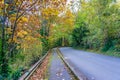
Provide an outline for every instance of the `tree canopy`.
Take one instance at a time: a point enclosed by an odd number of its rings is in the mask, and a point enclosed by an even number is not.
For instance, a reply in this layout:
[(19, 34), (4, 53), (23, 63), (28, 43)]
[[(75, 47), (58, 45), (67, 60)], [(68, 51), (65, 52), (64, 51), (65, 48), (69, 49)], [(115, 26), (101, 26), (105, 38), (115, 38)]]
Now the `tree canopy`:
[(77, 47), (102, 51), (107, 52), (107, 51), (114, 52), (111, 54), (116, 55), (118, 55), (120, 51), (120, 1), (118, 0), (77, 0), (73, 1), (69, 0), (0, 0), (0, 79), (4, 79), (3, 78), (11, 80), (11, 79), (16, 80), (18, 79), (24, 70), (28, 69), (29, 67), (39, 59), (50, 49), (55, 47), (64, 46), (72, 46)]

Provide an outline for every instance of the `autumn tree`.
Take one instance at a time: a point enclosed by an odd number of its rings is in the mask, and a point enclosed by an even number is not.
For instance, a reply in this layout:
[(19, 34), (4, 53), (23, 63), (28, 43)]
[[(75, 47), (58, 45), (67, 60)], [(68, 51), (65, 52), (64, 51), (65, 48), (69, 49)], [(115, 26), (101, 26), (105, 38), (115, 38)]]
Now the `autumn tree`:
[[(1, 75), (5, 76), (4, 77), (8, 76), (8, 59), (9, 59), (8, 55), (12, 53), (10, 52), (13, 52), (16, 47), (16, 35), (17, 31), (16, 29), (18, 25), (17, 25), (21, 18), (23, 18), (24, 15), (33, 9), (33, 8), (37, 2), (37, 0), (33, 1), (29, 0), (13, 0), (15, 1), (9, 0), (1, 0), (0, 3), (0, 7), (1, 25), (2, 23), (1, 28), (1, 34), (2, 32), (1, 41), (1, 59), (0, 57), (1, 61), (0, 59), (1, 65), (2, 63), (0, 70), (1, 68)], [(23, 20), (24, 22), (24, 19)]]
[(68, 37), (67, 34), (73, 29), (74, 17), (70, 9), (67, 4), (67, 1), (65, 0), (59, 0), (61, 1), (55, 0), (56, 1), (49, 0), (51, 1), (48, 1), (44, 4), (48, 5), (46, 7), (42, 9), (42, 18), (41, 18), (43, 22), (42, 23), (41, 25), (42, 27), (41, 31), (42, 35), (48, 37), (48, 39), (50, 43), (50, 44), (54, 44), (53, 43), (56, 39)]
[[(45, 45), (46, 43), (46, 47), (50, 41), (50, 45), (51, 43), (51, 37), (50, 36), (52, 35), (51, 31), (54, 31), (54, 25), (55, 27), (57, 23), (58, 24), (60, 21), (59, 22), (60, 17), (63, 17), (59, 15), (64, 14), (65, 11), (66, 13), (66, 0), (58, 0), (60, 1), (56, 0), (49, 0), (47, 1), (43, 1), (42, 3), (44, 8), (41, 8), (41, 16), (42, 14), (41, 19), (42, 22), (41, 23), (41, 28), (40, 32), (43, 37), (42, 40), (44, 43)], [(60, 30), (60, 27), (59, 28)]]

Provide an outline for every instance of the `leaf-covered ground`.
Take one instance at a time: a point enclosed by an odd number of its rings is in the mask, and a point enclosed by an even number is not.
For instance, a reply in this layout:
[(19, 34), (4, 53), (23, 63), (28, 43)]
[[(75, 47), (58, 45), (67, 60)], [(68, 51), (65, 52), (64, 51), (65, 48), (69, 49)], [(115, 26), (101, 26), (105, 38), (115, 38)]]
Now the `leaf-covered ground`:
[(62, 61), (58, 55), (55, 48), (54, 50), (53, 50), (53, 51), (51, 64), (50, 65), (49, 72), (50, 76), (49, 74), (49, 80), (72, 80), (72, 79), (67, 69), (67, 68)]

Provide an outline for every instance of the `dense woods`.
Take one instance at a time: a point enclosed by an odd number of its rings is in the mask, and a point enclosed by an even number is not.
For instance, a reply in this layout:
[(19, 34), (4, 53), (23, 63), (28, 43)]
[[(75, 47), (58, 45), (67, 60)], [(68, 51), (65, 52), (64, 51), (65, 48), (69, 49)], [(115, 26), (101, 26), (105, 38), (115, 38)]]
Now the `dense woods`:
[(4, 79), (13, 80), (17, 80), (21, 75), (24, 71), (25, 71), (38, 60), (50, 49), (54, 47), (67, 46), (80, 47), (78, 48), (90, 49), (94, 50), (103, 51), (109, 54), (118, 56), (119, 54), (120, 56), (120, 1), (118, 0), (78, 0), (74, 1), (60, 0), (0, 0), (0, 80)]
[(108, 51), (113, 52), (113, 55), (118, 55), (120, 51), (120, 2), (116, 0), (117, 1), (111, 0), (92, 0), (87, 2), (85, 1), (81, 1), (81, 7), (77, 14), (76, 20), (75, 23), (75, 27), (76, 27), (73, 31), (73, 46), (77, 46), (82, 48), (98, 50), (105, 51), (105, 52)]

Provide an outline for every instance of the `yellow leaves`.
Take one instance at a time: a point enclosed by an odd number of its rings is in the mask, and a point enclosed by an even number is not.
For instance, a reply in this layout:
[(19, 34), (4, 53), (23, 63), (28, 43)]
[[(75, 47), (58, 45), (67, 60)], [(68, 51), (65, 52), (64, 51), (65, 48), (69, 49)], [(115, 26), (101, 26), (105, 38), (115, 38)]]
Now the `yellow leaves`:
[[(47, 0), (43, 0), (43, 2), (46, 1), (45, 4), (47, 5), (46, 8), (42, 8), (40, 7), (45, 6), (44, 4), (38, 5), (29, 12), (33, 14), (27, 14), (23, 16), (20, 17), (17, 22), (17, 27), (15, 32), (15, 36), (13, 40), (14, 42), (21, 45), (22, 46), (18, 46), (17, 49), (21, 48), (25, 49), (26, 48), (30, 48), (28, 47), (32, 44), (36, 44), (37, 45), (41, 44), (40, 40), (38, 39), (42, 37), (41, 36), (39, 32), (38, 32), (40, 29), (42, 23), (43, 25), (43, 20), (46, 20), (47, 21), (46, 25), (48, 26), (51, 33), (55, 33), (59, 32), (55, 37), (60, 35), (60, 31), (62, 32), (69, 31), (68, 27), (66, 28), (65, 29), (66, 25), (70, 27), (71, 27), (71, 23), (73, 23), (73, 21), (71, 20), (73, 16), (71, 12), (69, 11), (66, 13), (66, 7), (63, 7), (67, 5), (65, 4), (67, 0)], [(33, 0), (24, 0), (27, 2), (27, 1), (31, 3), (29, 4), (30, 3), (24, 3), (21, 8), (21, 10), (19, 14), (24, 10), (29, 7), (29, 5), (35, 1)], [(13, 25), (12, 28), (13, 28), (16, 18), (16, 13), (14, 14), (12, 14), (9, 16), (11, 24)], [(22, 2), (19, 0), (17, 0), (19, 1), (15, 4), (18, 5)], [(60, 17), (57, 15), (61, 14), (64, 14), (64, 12), (67, 14), (60, 16)], [(10, 34), (11, 30), (9, 28), (7, 32)], [(59, 24), (60, 28), (55, 29), (56, 25), (57, 27)], [(41, 8), (36, 10), (39, 10), (35, 12), (36, 7)], [(50, 37), (43, 36), (43, 37), (47, 39)], [(53, 41), (57, 38), (54, 39), (52, 35), (51, 41), (52, 39)], [(9, 42), (13, 41), (10, 39), (9, 38)], [(61, 20), (63, 20), (60, 22), (56, 22), (60, 20)], [(37, 13), (40, 12), (40, 15), (35, 13)], [(47, 1), (48, 1), (50, 2), (48, 3)], [(63, 18), (60, 18), (61, 16)], [(49, 35), (50, 36), (51, 36), (51, 34)], [(41, 18), (42, 16), (42, 20)], [(40, 21), (41, 19), (41, 23)], [(62, 24), (60, 23), (62, 22)], [(62, 34), (64, 34), (63, 32)], [(51, 32), (52, 31), (54, 32)]]
[(11, 43), (12, 41), (12, 39), (10, 39), (9, 38), (8, 43)]
[(30, 0), (30, 2), (33, 2), (33, 0)]
[(0, 4), (2, 4), (0, 6), (4, 4), (4, 0), (0, 0)]
[(31, 36), (27, 36), (26, 38), (25, 36), (25, 40), (30, 41), (35, 41), (37, 39)]
[(116, 1), (118, 2), (114, 5), (120, 9), (120, 1)]
[(17, 46), (16, 49), (20, 49), (21, 47), (22, 46)]
[(17, 43), (17, 37), (14, 37), (13, 40), (13, 42)]
[(25, 36), (19, 32), (17, 34), (18, 37), (23, 38)]
[(70, 10), (69, 9), (66, 13), (66, 16), (71, 17), (73, 18), (74, 16)]
[(26, 31), (22, 30), (21, 31), (17, 33), (17, 37), (23, 38), (24, 36), (28, 34)]
[(25, 36), (25, 40), (29, 41), (33, 38), (31, 36), (27, 36), (26, 38)]
[(37, 38), (35, 38), (31, 36), (26, 36), (23, 40), (21, 44), (21, 48), (26, 49), (24, 48), (28, 48), (33, 44), (37, 45), (36, 46), (41, 44), (40, 40)]
[(24, 17), (23, 17), (20, 19), (24, 22), (28, 22), (28, 18)]
[(25, 24), (20, 23), (18, 23), (18, 27), (21, 27)]
[(3, 0), (0, 0), (0, 11), (3, 9), (4, 5), (4, 4)]
[(47, 19), (49, 19), (49, 18), (54, 16), (58, 16), (59, 12), (58, 9), (54, 8), (45, 8), (47, 9), (43, 9), (42, 12), (42, 16)]
[(62, 26), (63, 25), (66, 29), (67, 27), (68, 25), (70, 30), (71, 29), (75, 26), (73, 26), (74, 24), (74, 18), (75, 18), (73, 14), (70, 10), (67, 10), (64, 15), (65, 16), (61, 16), (59, 20), (59, 24), (60, 22)]
[(12, 22), (14, 22), (16, 19), (16, 17), (11, 17), (10, 20)]
[(68, 9), (69, 10), (65, 10), (63, 14), (62, 12), (62, 16), (61, 14), (57, 19), (56, 23), (54, 24), (51, 23), (50, 28), (50, 32), (49, 41), (52, 43), (56, 40), (64, 36), (70, 35), (68, 34), (71, 33), (74, 27), (74, 16), (70, 10)]
[(25, 49), (30, 47), (29, 46), (27, 43), (23, 43), (25, 44), (21, 44), (21, 48)]
[(12, 38), (14, 39), (10, 39), (9, 38), (8, 43), (13, 43), (11, 42), (17, 43), (17, 37)]
[(27, 32), (22, 30), (22, 34), (25, 35), (29, 34)]
[(9, 26), (9, 28), (6, 28), (6, 33), (8, 34), (12, 34), (12, 30)]

